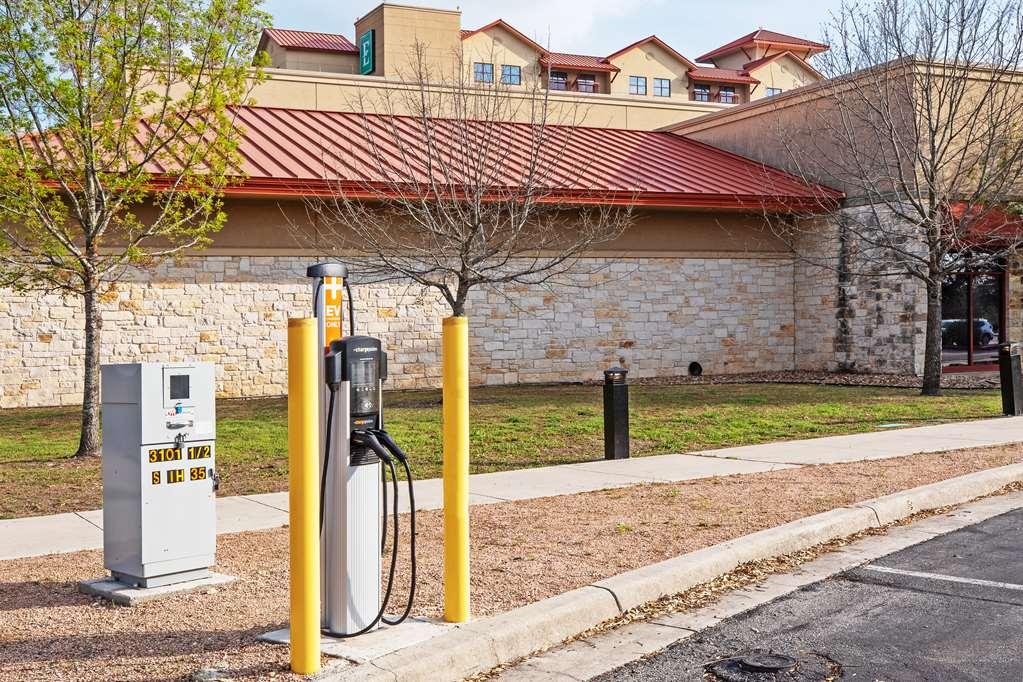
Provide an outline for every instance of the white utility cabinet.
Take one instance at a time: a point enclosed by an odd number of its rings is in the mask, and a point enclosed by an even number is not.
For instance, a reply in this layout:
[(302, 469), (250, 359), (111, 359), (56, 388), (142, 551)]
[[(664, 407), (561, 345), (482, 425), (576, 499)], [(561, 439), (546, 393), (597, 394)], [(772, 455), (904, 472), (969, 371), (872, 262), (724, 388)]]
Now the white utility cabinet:
[(215, 497), (217, 484), (215, 449), (215, 371), (211, 363), (139, 363), (103, 365), (101, 369), (104, 565), (119, 582), (138, 587), (155, 587), (208, 577), (215, 560), (216, 532)]

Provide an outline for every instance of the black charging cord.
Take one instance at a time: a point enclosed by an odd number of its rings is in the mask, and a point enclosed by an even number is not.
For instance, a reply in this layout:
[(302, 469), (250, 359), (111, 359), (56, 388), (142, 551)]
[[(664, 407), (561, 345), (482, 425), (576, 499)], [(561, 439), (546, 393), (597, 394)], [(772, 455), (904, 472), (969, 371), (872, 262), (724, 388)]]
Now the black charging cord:
[[(323, 628), (322, 632), (330, 637), (342, 639), (361, 635), (371, 630), (382, 620), (393, 589), (397, 559), (398, 537), (398, 493), (397, 472), (393, 463), (393, 458), (389, 456), (373, 435), (367, 432), (361, 432), (372, 440), (376, 447), (368, 444), (378, 455), (382, 455), (381, 460), (386, 463), (391, 473), (394, 489), (393, 512), (395, 516), (394, 531), (394, 536), (386, 589), (378, 612), (371, 622), (356, 632), (348, 633), (335, 633), (328, 628)], [(331, 386), (326, 433), (327, 431), (323, 470), (321, 478), (320, 505), (320, 532), (322, 533), (324, 514), (326, 484), (330, 452), (330, 445), (333, 433), (333, 416), (334, 398), (337, 390), (336, 386)]]
[[(416, 515), (412, 476), (412, 472), (406, 459), (401, 459), (407, 478), (410, 507), (410, 554), (411, 558), (410, 565), (410, 579), (409, 594), (404, 611), (397, 619), (391, 620), (383, 617), (383, 622), (388, 625), (397, 625), (407, 619), (413, 607), (417, 582), (416, 539)], [(395, 513), (396, 517), (395, 524), (397, 524), (397, 504), (395, 504)]]
[[(356, 632), (348, 633), (339, 633), (332, 631), (328, 628), (323, 628), (322, 632), (330, 637), (341, 639), (356, 637), (370, 631), (383, 620), (384, 613), (392, 592), (394, 581), (394, 577), (397, 560), (398, 532), (397, 524), (395, 523), (392, 553), (386, 589), (378, 612), (371, 622)], [(391, 471), (392, 479), (397, 486), (397, 472), (392, 461), (385, 461)], [(398, 511), (397, 495), (395, 495), (394, 510), (396, 516)]]
[(338, 389), (336, 385), (328, 384), (329, 388), (329, 400), (326, 424), (326, 437), (324, 447), (324, 455), (321, 474), (319, 518), (319, 530), (322, 535), (325, 510), (325, 494), (327, 486), (327, 477), (331, 451), (331, 443), (333, 432), (333, 419), (336, 393)]
[[(416, 536), (416, 513), (413, 481), (413, 477), (406, 453), (402, 450), (386, 431), (376, 429), (371, 431), (377, 438), (403, 466), (406, 474), (410, 509), (410, 584), (409, 593), (405, 608), (401, 616), (393, 620), (384, 618), (383, 622), (388, 625), (397, 625), (407, 619), (413, 607), (417, 581)], [(399, 521), (397, 500), (394, 506), (395, 524)], [(395, 496), (397, 499), (397, 484), (395, 480)]]
[(350, 327), (350, 335), (355, 337), (355, 319), (353, 298), (351, 288), (347, 277), (341, 279), (347, 295), (349, 313)]

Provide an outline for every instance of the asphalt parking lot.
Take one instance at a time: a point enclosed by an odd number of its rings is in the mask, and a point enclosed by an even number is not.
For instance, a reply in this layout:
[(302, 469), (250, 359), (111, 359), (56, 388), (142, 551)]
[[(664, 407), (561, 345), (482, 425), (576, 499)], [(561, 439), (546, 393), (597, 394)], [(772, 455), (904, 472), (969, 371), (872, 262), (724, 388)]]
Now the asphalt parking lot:
[(628, 664), (595, 680), (690, 680), (752, 682), (788, 680), (862, 680), (874, 682), (1023, 681), (1023, 510), (1017, 510), (909, 548), (798, 591), (694, 635), (649, 658)]

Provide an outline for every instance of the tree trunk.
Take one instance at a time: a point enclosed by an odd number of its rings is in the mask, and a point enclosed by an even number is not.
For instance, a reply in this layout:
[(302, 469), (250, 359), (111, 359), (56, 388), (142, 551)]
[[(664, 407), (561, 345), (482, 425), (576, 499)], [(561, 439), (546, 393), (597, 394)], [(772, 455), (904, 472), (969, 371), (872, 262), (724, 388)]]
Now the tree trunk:
[(99, 431), (100, 421), (99, 388), (100, 356), (100, 345), (99, 334), (102, 327), (102, 320), (97, 305), (98, 282), (91, 281), (85, 286), (84, 299), (84, 325), (85, 341), (84, 364), (84, 383), (80, 442), (75, 457), (91, 457), (100, 455), (100, 438)]
[(926, 330), (924, 357), (924, 369), (922, 389), (922, 395), (929, 396), (936, 396), (940, 394), (940, 385), (942, 369), (941, 357), (942, 351), (941, 325), (942, 319), (942, 288), (941, 279), (937, 277), (930, 277), (927, 282), (927, 307)]

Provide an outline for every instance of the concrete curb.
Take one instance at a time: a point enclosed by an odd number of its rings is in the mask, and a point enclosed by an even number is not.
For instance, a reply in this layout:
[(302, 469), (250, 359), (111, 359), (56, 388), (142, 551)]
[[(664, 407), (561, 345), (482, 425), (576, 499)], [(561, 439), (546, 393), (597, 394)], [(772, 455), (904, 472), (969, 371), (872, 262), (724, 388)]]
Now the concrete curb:
[(1023, 464), (1014, 464), (983, 471), (885, 496), (853, 505), (852, 506), (871, 510), (877, 516), (877, 525), (885, 525), (922, 511), (960, 503), (964, 501), (989, 494), (1015, 481), (1023, 480)]
[(440, 636), (381, 657), (367, 664), (325, 670), (317, 679), (350, 682), (357, 680), (457, 681), (559, 643), (643, 603), (683, 591), (732, 570), (741, 563), (781, 555), (896, 521), (918, 512), (967, 502), (1023, 479), (1023, 463), (970, 474), (825, 512), (615, 576), (499, 615), (470, 622)]

